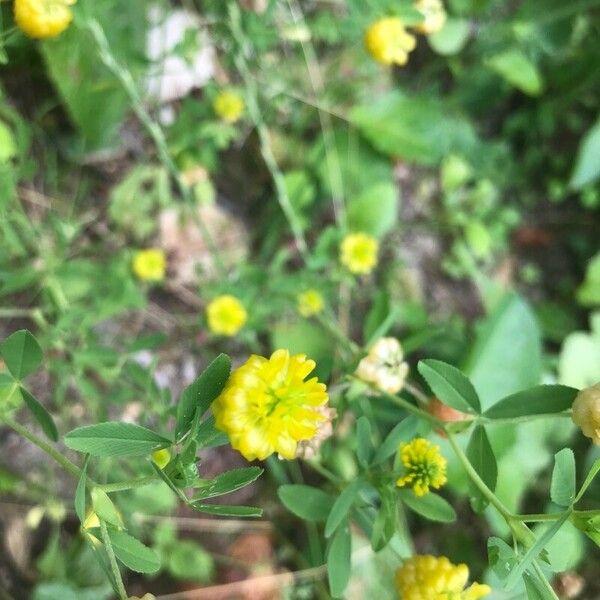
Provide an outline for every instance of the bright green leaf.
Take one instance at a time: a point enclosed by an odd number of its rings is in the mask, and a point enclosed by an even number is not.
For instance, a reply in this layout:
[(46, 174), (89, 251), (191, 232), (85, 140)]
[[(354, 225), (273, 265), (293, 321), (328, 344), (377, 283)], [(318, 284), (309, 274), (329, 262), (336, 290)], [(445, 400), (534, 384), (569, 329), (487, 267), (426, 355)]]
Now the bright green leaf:
[(359, 480), (355, 480), (346, 487), (337, 498), (330, 512), (326, 522), (325, 531), (325, 536), (330, 537), (346, 517), (351, 509), (358, 495), (362, 482)]
[(502, 77), (510, 84), (527, 94), (533, 96), (539, 95), (543, 89), (543, 80), (535, 64), (526, 56), (521, 51), (512, 49), (505, 51), (492, 57), (487, 61), (487, 65)]
[(435, 52), (444, 56), (450, 56), (459, 53), (465, 45), (468, 40), (470, 32), (470, 24), (467, 20), (456, 18), (449, 18), (442, 29), (427, 36), (428, 43)]
[(74, 500), (75, 511), (81, 523), (85, 522), (86, 514), (86, 493), (87, 471), (90, 458), (88, 454), (85, 460), (81, 472), (76, 489)]
[(278, 495), (285, 507), (298, 517), (305, 520), (317, 522), (326, 520), (335, 502), (335, 498), (321, 490), (310, 486), (297, 484), (279, 486)]
[(329, 585), (331, 593), (334, 598), (339, 598), (343, 597), (345, 591), (350, 577), (351, 567), (351, 538), (347, 522), (343, 526), (338, 528), (331, 542), (327, 555), (327, 568)]
[(143, 544), (135, 538), (122, 531), (115, 530), (109, 528), (108, 533), (115, 555), (124, 565), (133, 571), (140, 573), (154, 573), (160, 569), (160, 560), (158, 556), (154, 551)]
[(206, 504), (196, 502), (189, 504), (197, 511), (219, 516), (244, 517), (261, 517), (263, 512), (261, 508), (249, 506), (245, 506)]
[(393, 455), (398, 451), (400, 444), (413, 438), (417, 429), (419, 423), (417, 417), (413, 416), (409, 416), (396, 425), (377, 449), (373, 460), (373, 464), (379, 464)]
[(580, 143), (577, 157), (569, 185), (574, 189), (579, 189), (597, 180), (600, 175), (600, 119), (585, 134)]
[(357, 420), (357, 433), (356, 440), (357, 448), (356, 452), (359, 463), (364, 467), (368, 465), (374, 451), (371, 435), (371, 429), (368, 417), (362, 416)]
[(455, 510), (444, 498), (432, 492), (420, 497), (416, 496), (412, 491), (404, 490), (400, 490), (398, 493), (400, 499), (408, 508), (420, 515), (432, 521), (448, 523), (456, 521), (457, 516)]
[(562, 412), (571, 408), (578, 391), (573, 388), (561, 385), (539, 385), (524, 391), (513, 394), (499, 401), (483, 414), (487, 417), (492, 419), (511, 418), (523, 416), (551, 414)]
[(479, 425), (473, 429), (466, 452), (469, 460), (477, 473), (482, 479), (489, 489), (493, 492), (496, 487), (498, 471), (496, 459), (486, 431), (483, 426)]
[(100, 519), (116, 527), (122, 527), (122, 519), (114, 504), (106, 493), (100, 487), (94, 487), (90, 494), (94, 511)]
[(57, 428), (51, 415), (46, 409), (28, 390), (21, 386), (20, 390), (23, 400), (38, 422), (47, 437), (52, 441), (57, 442), (59, 437)]
[(575, 457), (573, 451), (568, 448), (564, 448), (555, 455), (555, 461), (552, 475), (551, 488), (551, 498), (554, 503), (564, 507), (568, 506), (574, 501), (576, 488), (576, 476)]
[(579, 501), (584, 494), (587, 489), (590, 485), (595, 477), (600, 471), (600, 458), (594, 462), (587, 475), (585, 480), (580, 489), (574, 501), (575, 503)]
[(202, 487), (192, 500), (196, 501), (223, 495), (236, 491), (248, 485), (258, 479), (263, 472), (262, 468), (254, 466), (251, 467), (236, 469), (228, 471), (219, 475), (213, 479), (204, 483)]
[(0, 352), (5, 362), (8, 369), (16, 379), (21, 380), (36, 370), (42, 360), (43, 356), (42, 350), (34, 336), (28, 330), (20, 330), (7, 337), (0, 345)]
[(398, 200), (399, 194), (397, 186), (391, 183), (378, 183), (362, 191), (360, 195), (350, 200), (347, 204), (347, 215), (348, 225), (351, 230), (364, 232), (375, 237), (380, 238), (393, 229), (397, 221), (398, 211)]

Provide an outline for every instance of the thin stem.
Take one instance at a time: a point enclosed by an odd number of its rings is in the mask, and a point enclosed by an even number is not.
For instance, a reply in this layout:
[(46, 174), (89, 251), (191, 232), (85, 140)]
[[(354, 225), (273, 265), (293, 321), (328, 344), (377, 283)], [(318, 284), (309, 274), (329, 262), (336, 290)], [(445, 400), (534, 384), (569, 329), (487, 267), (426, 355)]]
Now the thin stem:
[(98, 484), (97, 487), (108, 493), (123, 491), (142, 487), (157, 482), (157, 478), (153, 476), (148, 476), (132, 481), (119, 482), (104, 484)]
[(377, 393), (391, 402), (413, 414), (429, 422), (435, 426), (444, 427), (445, 423), (433, 415), (421, 409), (410, 402), (398, 396), (377, 390)]
[(425, 405), (425, 406), (429, 404), (430, 398), (423, 392), (419, 388), (407, 381), (404, 381), (404, 388), (418, 400), (421, 404)]
[(327, 315), (318, 314), (313, 317), (341, 343), (348, 349), (351, 354), (355, 356), (360, 353), (360, 349), (358, 345), (348, 337), (344, 333), (338, 326), (333, 318), (328, 318)]
[(518, 520), (525, 522), (540, 522), (555, 521), (563, 517), (564, 513), (549, 513), (547, 514), (536, 514), (514, 515), (512, 517), (513, 519)]
[(539, 565), (537, 561), (533, 561), (533, 567), (541, 582), (544, 586), (549, 595), (555, 600), (560, 600), (549, 581), (547, 579)]
[(116, 558), (108, 532), (106, 524), (101, 518), (100, 525), (102, 538), (108, 557), (114, 579), (115, 580), (116, 590), (120, 600), (127, 600), (128, 596), (124, 586), (120, 570), (117, 563)]
[(495, 418), (491, 418), (483, 416), (478, 416), (477, 421), (482, 424), (504, 424), (511, 423), (511, 424), (528, 422), (538, 420), (541, 418), (571, 418), (573, 412), (569, 411), (539, 415), (528, 415), (517, 417)]

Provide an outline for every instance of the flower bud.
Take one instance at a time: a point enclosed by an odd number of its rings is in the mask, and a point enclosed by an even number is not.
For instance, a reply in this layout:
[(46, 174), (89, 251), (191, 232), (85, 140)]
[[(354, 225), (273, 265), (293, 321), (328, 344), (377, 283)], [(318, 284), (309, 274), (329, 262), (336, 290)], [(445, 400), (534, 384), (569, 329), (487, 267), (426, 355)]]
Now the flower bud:
[(573, 404), (572, 411), (572, 419), (574, 423), (580, 427), (584, 436), (591, 438), (595, 445), (600, 445), (600, 382), (595, 385), (580, 391)]

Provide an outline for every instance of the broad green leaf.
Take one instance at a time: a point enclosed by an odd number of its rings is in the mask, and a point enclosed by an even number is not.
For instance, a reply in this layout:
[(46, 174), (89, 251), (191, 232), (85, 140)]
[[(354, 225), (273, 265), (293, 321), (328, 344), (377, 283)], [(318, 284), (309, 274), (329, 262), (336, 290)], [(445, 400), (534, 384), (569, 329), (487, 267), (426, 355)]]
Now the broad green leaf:
[(570, 409), (579, 390), (561, 385), (539, 385), (524, 391), (518, 392), (502, 399), (485, 412), (484, 416), (492, 419), (513, 418), (523, 416), (552, 414), (561, 412)]
[(580, 489), (574, 501), (574, 504), (578, 502), (584, 494), (587, 489), (590, 485), (595, 477), (600, 471), (600, 458), (595, 461), (587, 475), (585, 480)]
[(398, 493), (401, 500), (408, 508), (420, 515), (432, 521), (448, 523), (456, 521), (457, 516), (455, 510), (444, 498), (432, 492), (420, 497), (416, 496), (412, 491), (404, 490), (400, 490)]
[(203, 504), (198, 502), (190, 503), (190, 505), (197, 511), (219, 516), (244, 517), (261, 517), (263, 512), (261, 508), (249, 506), (244, 506), (208, 504)]
[(513, 549), (502, 539), (495, 537), (490, 537), (487, 542), (488, 558), (489, 564), (494, 573), (500, 581), (504, 582), (516, 564), (518, 559)]
[(160, 569), (160, 560), (157, 554), (138, 540), (127, 533), (109, 528), (108, 533), (115, 555), (126, 567), (138, 573), (154, 573)]
[(551, 498), (554, 503), (564, 507), (568, 506), (574, 501), (576, 490), (576, 476), (575, 457), (573, 451), (568, 448), (564, 448), (555, 455), (555, 461), (552, 475), (551, 488)]
[(397, 186), (391, 183), (378, 183), (366, 189), (358, 196), (350, 200), (347, 204), (347, 219), (350, 230), (364, 232), (375, 237), (380, 238), (393, 229), (397, 221), (398, 215), (399, 194)]
[(379, 464), (395, 454), (398, 450), (401, 443), (409, 440), (413, 438), (417, 429), (419, 423), (417, 417), (413, 416), (409, 416), (396, 425), (377, 449), (373, 460), (373, 464)]
[(437, 53), (444, 56), (450, 56), (456, 54), (462, 50), (468, 40), (470, 29), (470, 24), (467, 20), (456, 18), (449, 18), (441, 30), (427, 36), (427, 40), (432, 49)]
[(195, 381), (184, 390), (179, 400), (177, 411), (177, 418), (174, 438), (179, 439), (192, 425), (194, 418), (200, 418), (207, 410), (223, 389), (229, 377), (231, 370), (231, 358), (225, 354), (219, 354)]
[(114, 504), (106, 493), (100, 487), (94, 487), (90, 493), (93, 509), (100, 519), (118, 528), (122, 526), (122, 519)]
[(210, 582), (214, 576), (215, 566), (213, 557), (209, 552), (197, 543), (191, 540), (178, 540), (171, 545), (166, 553), (167, 563), (167, 567), (171, 575), (176, 578), (183, 581)]
[(285, 507), (298, 517), (305, 520), (317, 522), (326, 520), (335, 502), (335, 497), (319, 489), (310, 486), (297, 484), (281, 485), (278, 490), (278, 495)]
[(326, 522), (325, 531), (325, 536), (330, 537), (346, 517), (351, 509), (358, 495), (362, 482), (361, 480), (355, 480), (346, 487), (337, 498), (330, 512)]
[(539, 95), (543, 90), (543, 81), (536, 65), (519, 50), (507, 50), (488, 59), (487, 64), (490, 68), (496, 72), (510, 84), (527, 94), (533, 96)]
[(497, 462), (486, 431), (483, 426), (479, 425), (474, 428), (469, 441), (466, 452), (469, 460), (477, 473), (492, 492), (495, 491), (498, 473)]
[(41, 348), (33, 335), (28, 330), (20, 330), (7, 337), (0, 345), (0, 353), (4, 360), (9, 371), (17, 380), (21, 380), (36, 370), (42, 361), (43, 355)]
[(51, 415), (46, 409), (28, 390), (21, 386), (20, 390), (23, 400), (38, 422), (47, 437), (52, 441), (57, 442), (59, 437), (57, 428)]
[(229, 471), (223, 473), (211, 480), (204, 483), (202, 487), (192, 500), (197, 501), (206, 499), (231, 493), (248, 485), (257, 479), (263, 472), (262, 468), (253, 466), (253, 467), (242, 468)]
[(351, 538), (347, 522), (344, 525), (338, 528), (331, 542), (327, 555), (327, 566), (328, 578), (331, 595), (335, 598), (342, 598), (346, 589), (350, 577), (351, 567)]
[(527, 573), (523, 573), (523, 578), (527, 595), (527, 600), (556, 600), (556, 597), (548, 591), (543, 588), (536, 580), (534, 576)]
[(357, 448), (356, 452), (359, 463), (364, 467), (367, 467), (373, 454), (374, 450), (371, 435), (371, 429), (368, 417), (362, 416), (358, 419), (356, 428), (357, 432), (356, 440)]
[(600, 120), (598, 120), (584, 136), (580, 143), (578, 154), (569, 184), (572, 189), (579, 189), (597, 180), (600, 175)]
[(77, 485), (74, 500), (75, 511), (81, 523), (85, 522), (86, 514), (86, 492), (87, 470), (90, 458), (89, 454), (85, 459)]
[(71, 449), (101, 457), (111, 457), (131, 455), (141, 455), (150, 454), (154, 451), (171, 446), (172, 442), (148, 429), (138, 425), (124, 422), (106, 422), (98, 424), (80, 427), (73, 430), (65, 435), (65, 445)]
[(462, 412), (474, 414), (478, 414), (481, 408), (478, 395), (469, 379), (457, 368), (438, 360), (427, 359), (419, 361), (418, 369), (431, 388), (434, 393), (442, 403)]

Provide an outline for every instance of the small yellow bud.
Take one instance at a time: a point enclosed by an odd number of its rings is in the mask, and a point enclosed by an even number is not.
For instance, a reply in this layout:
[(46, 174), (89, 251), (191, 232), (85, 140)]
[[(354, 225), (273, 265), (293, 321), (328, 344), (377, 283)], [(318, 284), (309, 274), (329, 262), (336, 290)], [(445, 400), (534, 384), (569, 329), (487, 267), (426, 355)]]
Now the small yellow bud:
[(32, 38), (49, 38), (54, 37), (66, 30), (72, 20), (73, 16), (70, 6), (75, 4), (76, 0), (15, 0), (14, 5), (14, 16), (17, 26), (28, 36)]
[(216, 334), (230, 337), (236, 335), (244, 325), (247, 319), (247, 313), (242, 303), (235, 297), (231, 295), (222, 295), (210, 302), (206, 309), (208, 325), (211, 331)]
[(166, 259), (163, 250), (159, 249), (148, 249), (137, 252), (134, 257), (132, 267), (135, 274), (141, 281), (156, 282), (161, 281), (164, 277), (166, 269)]
[(324, 307), (324, 300), (322, 295), (315, 289), (310, 289), (297, 295), (297, 308), (299, 313), (304, 317), (308, 317), (321, 313)]
[(572, 409), (572, 419), (575, 424), (579, 426), (586, 437), (591, 438), (594, 444), (600, 445), (600, 382), (591, 387), (581, 390), (574, 401)]
[(170, 450), (165, 448), (166, 449), (161, 449), (156, 451), (152, 453), (152, 460), (161, 470), (165, 468), (169, 463), (171, 459), (171, 454)]
[(244, 100), (241, 95), (231, 90), (222, 90), (215, 98), (213, 102), (213, 109), (216, 115), (220, 117), (224, 121), (228, 123), (233, 123), (239, 120), (243, 113), (245, 108)]
[(408, 33), (402, 20), (397, 17), (387, 17), (379, 20), (370, 26), (366, 32), (364, 41), (366, 49), (375, 60), (386, 65), (405, 65), (408, 60), (408, 54), (416, 48), (416, 40), (414, 36)]
[(405, 470), (406, 474), (397, 480), (396, 485), (400, 487), (410, 486), (416, 496), (423, 496), (430, 492), (430, 488), (438, 489), (444, 485), (447, 480), (446, 473), (447, 461), (440, 451), (440, 447), (423, 438), (417, 438), (408, 443), (402, 444), (400, 448), (400, 458)]
[(352, 274), (367, 274), (371, 272), (377, 264), (378, 258), (378, 241), (365, 233), (353, 233), (346, 236), (342, 241), (340, 248), (340, 261)]

